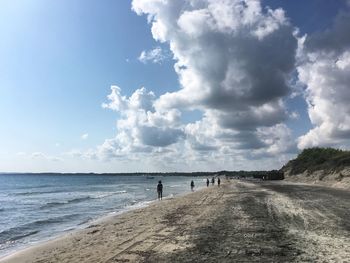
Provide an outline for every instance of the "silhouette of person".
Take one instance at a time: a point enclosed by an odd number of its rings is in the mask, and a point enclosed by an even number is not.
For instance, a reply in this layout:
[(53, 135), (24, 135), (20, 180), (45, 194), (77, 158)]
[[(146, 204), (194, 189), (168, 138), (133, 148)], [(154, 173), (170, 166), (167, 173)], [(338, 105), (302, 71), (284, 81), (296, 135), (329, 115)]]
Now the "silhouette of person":
[(162, 200), (162, 198), (163, 186), (161, 181), (160, 179), (157, 186), (158, 200)]
[(195, 184), (194, 186), (194, 181), (192, 180), (190, 184), (191, 188), (192, 192), (193, 191)]
[(219, 176), (217, 182), (218, 180), (218, 185), (220, 188), (220, 179)]
[(208, 177), (206, 182), (207, 188), (209, 185), (209, 180)]
[(214, 185), (215, 181), (215, 178), (213, 176), (211, 181), (212, 185)]

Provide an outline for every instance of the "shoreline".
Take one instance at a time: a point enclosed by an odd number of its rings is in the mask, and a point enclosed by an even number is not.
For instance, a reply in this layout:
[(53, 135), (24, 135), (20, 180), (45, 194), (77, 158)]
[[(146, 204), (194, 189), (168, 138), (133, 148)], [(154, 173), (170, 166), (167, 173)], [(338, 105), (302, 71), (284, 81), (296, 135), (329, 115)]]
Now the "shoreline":
[[(103, 214), (95, 218), (81, 223), (75, 226), (65, 230), (63, 230), (59, 233), (54, 234), (52, 237), (44, 238), (40, 240), (24, 244), (16, 249), (10, 250), (6, 253), (0, 255), (0, 263), (2, 262), (2, 260), (15, 254), (33, 248), (38, 247), (47, 243), (63, 238), (68, 235), (78, 233), (83, 230), (88, 228), (92, 225), (94, 225), (98, 223), (102, 223), (109, 220), (111, 218), (116, 217), (123, 214), (134, 210), (146, 208), (153, 203), (157, 201), (156, 199), (148, 201), (143, 201), (135, 204), (129, 205), (120, 211), (110, 212), (106, 214)], [(183, 195), (183, 193), (174, 196), (179, 196)], [(169, 196), (165, 198), (175, 198), (170, 196)], [(184, 193), (185, 195), (189, 193)]]
[(222, 263), (241, 262), (344, 262), (350, 260), (350, 240), (348, 206), (350, 191), (342, 190), (326, 187), (276, 181), (232, 181), (222, 180), (222, 187), (212, 186), (181, 196), (154, 202), (146, 207), (130, 211), (110, 218), (102, 222), (98, 222), (82, 230), (14, 254), (1, 260), (0, 263), (86, 263), (146, 262), (182, 263), (187, 262), (218, 262)]
[(0, 263), (11, 262), (17, 263), (17, 260), (22, 260), (19, 262), (23, 262), (23, 257), (27, 258), (29, 254), (36, 251), (46, 247), (50, 247), (52, 243), (53, 244), (63, 242), (68, 238), (74, 237), (84, 233), (88, 229), (93, 228), (98, 225), (103, 224), (109, 224), (113, 221), (118, 219), (118, 217), (131, 213), (134, 211), (146, 209), (153, 205), (161, 205), (160, 201), (161, 202), (172, 201), (170, 200), (178, 199), (185, 196), (190, 195), (203, 190), (207, 188), (204, 186), (196, 188), (198, 189), (193, 192), (186, 192), (175, 194), (176, 195), (171, 194), (168, 196), (163, 197), (163, 200), (154, 199), (149, 201), (145, 201), (125, 207), (126, 208), (122, 210), (117, 212), (111, 212), (107, 214), (102, 215), (90, 221), (77, 226), (73, 229), (68, 230), (61, 233), (50, 238), (27, 244), (14, 250), (4, 254), (5, 255), (0, 255)]
[[(73, 186), (63, 187), (70, 180), (61, 180), (57, 175), (55, 178), (45, 177), (41, 183), (35, 184), (38, 188), (34, 190), (29, 187), (24, 186), (19, 188), (13, 187), (5, 188), (4, 197), (8, 201), (2, 210), (0, 220), (3, 224), (0, 232), (2, 232), (1, 240), (0, 259), (22, 250), (60, 237), (68, 233), (83, 229), (97, 221), (135, 209), (149, 205), (149, 203), (156, 201), (157, 194), (154, 189), (157, 178), (152, 178), (155, 180), (146, 180), (146, 178), (129, 178), (124, 181), (121, 177), (116, 179), (106, 178), (102, 181), (113, 182), (114, 186), (107, 185), (103, 183), (99, 184), (98, 187), (93, 187), (91, 191), (84, 187), (79, 186), (80, 179), (75, 179)], [(162, 177), (166, 183), (166, 188), (164, 192), (167, 198), (184, 194), (190, 193), (189, 179), (177, 177)], [(198, 188), (204, 185), (202, 177), (195, 179)], [(12, 203), (15, 208), (16, 213), (8, 213), (2, 211), (12, 207)], [(98, 177), (94, 177), (87, 180), (87, 185), (95, 181), (101, 181)], [(26, 209), (25, 204), (30, 199), (32, 209)], [(56, 187), (52, 182), (57, 180), (63, 183)], [(24, 181), (31, 181), (36, 178), (29, 176)]]

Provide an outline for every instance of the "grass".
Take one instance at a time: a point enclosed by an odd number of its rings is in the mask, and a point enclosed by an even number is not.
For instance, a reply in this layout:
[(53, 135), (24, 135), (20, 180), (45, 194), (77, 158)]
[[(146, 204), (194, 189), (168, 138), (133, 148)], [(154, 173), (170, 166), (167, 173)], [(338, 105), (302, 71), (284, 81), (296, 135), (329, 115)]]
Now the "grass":
[(350, 166), (350, 151), (346, 151), (332, 148), (327, 148), (315, 147), (313, 148), (309, 148), (304, 150), (298, 155), (296, 159), (290, 161), (284, 168), (291, 168), (291, 174), (298, 174), (302, 173), (306, 171), (311, 172), (318, 170), (323, 170), (328, 172), (333, 171), (337, 171), (341, 170), (344, 166)]

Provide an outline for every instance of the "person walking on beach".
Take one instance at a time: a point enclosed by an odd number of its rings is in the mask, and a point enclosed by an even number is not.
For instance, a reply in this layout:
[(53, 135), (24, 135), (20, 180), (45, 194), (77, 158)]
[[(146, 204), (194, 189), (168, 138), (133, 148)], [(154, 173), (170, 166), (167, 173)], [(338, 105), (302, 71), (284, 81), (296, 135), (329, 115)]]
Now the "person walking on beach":
[(219, 176), (217, 182), (218, 180), (218, 187), (220, 187), (220, 179)]
[(193, 179), (190, 184), (191, 188), (191, 191), (194, 191), (194, 185), (195, 187)]
[(160, 179), (157, 186), (158, 200), (162, 200), (162, 198), (163, 186), (161, 181)]
[(215, 183), (215, 178), (213, 176), (211, 181), (212, 185), (216, 184)]
[(209, 185), (209, 180), (208, 177), (206, 182), (207, 188)]

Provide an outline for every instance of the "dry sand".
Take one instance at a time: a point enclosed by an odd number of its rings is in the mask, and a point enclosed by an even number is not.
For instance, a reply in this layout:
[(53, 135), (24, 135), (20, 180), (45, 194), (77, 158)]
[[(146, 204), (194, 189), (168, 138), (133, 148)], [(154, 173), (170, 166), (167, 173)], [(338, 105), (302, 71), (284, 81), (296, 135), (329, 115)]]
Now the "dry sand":
[(287, 169), (284, 173), (286, 181), (313, 184), (332, 187), (350, 190), (350, 167), (345, 167), (338, 171), (328, 172), (322, 170), (318, 170), (311, 172), (307, 170), (301, 174), (291, 175), (291, 170)]
[(221, 187), (212, 187), (180, 197), (156, 202), (148, 207), (128, 212), (91, 226), (83, 230), (17, 253), (0, 261), (1, 263), (38, 262), (80, 262), (182, 262), (350, 262), (350, 191), (282, 182), (252, 182), (234, 181), (227, 182)]

